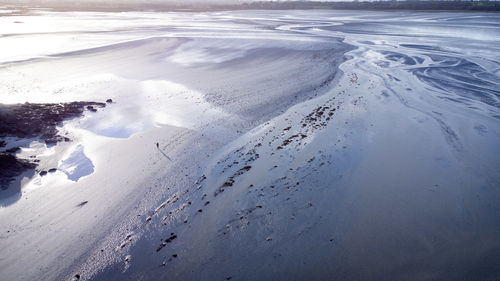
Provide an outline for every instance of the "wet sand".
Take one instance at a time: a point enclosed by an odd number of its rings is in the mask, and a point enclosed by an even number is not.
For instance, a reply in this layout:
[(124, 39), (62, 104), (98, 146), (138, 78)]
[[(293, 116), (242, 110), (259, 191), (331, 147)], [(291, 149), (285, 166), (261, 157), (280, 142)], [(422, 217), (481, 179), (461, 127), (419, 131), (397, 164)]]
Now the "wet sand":
[[(13, 280), (51, 279), (108, 280), (167, 279), (188, 280), (429, 280), (498, 279), (500, 216), (499, 139), (500, 141), (497, 42), (491, 39), (500, 33), (496, 14), (329, 11), (232, 11), (208, 13), (77, 13), (47, 13), (22, 19), (27, 26), (2, 39), (7, 44), (53, 38), (66, 43), (64, 51), (48, 47), (6, 52), (1, 69), (0, 97), (4, 103), (93, 101), (113, 98), (113, 105), (64, 122), (57, 133), (70, 137), (74, 142), (49, 148), (37, 142), (27, 144), (17, 156), (21, 159), (34, 151), (40, 155), (40, 168), (64, 165), (66, 171), (81, 170), (87, 173), (56, 173), (44, 176), (34, 175), (21, 180), (22, 188), (16, 200), (1, 201), (1, 275)], [(44, 34), (42, 23), (49, 20), (58, 22), (59, 32)], [(34, 27), (30, 20), (42, 29), (39, 34), (26, 34)], [(113, 29), (106, 31), (99, 30), (105, 20)], [(89, 34), (98, 34), (99, 40), (89, 40)]]

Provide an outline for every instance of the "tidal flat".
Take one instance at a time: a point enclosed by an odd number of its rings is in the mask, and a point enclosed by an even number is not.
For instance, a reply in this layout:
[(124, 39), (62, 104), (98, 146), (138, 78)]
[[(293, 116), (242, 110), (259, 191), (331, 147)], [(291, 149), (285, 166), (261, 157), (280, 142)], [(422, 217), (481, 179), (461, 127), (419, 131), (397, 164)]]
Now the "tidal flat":
[[(47, 10), (14, 11), (0, 8), (0, 127), (14, 124), (2, 112), (7, 108), (39, 107), (47, 109), (54, 121), (35, 134), (21, 135), (8, 132), (0, 135), (0, 154), (25, 166), (14, 177), (0, 182), (0, 280), (481, 280), (500, 280), (500, 57), (500, 14), (396, 11), (262, 10), (203, 12), (59, 12)], [(76, 114), (65, 115), (57, 108), (77, 103)], [(45, 131), (58, 138), (48, 144), (42, 136)]]

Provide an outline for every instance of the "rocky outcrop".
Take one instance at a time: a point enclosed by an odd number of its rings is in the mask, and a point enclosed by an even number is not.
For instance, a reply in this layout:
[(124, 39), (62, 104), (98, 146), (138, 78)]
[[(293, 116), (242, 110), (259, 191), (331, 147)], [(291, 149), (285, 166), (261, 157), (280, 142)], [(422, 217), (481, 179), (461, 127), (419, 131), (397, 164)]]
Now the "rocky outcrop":
[[(97, 111), (97, 108), (102, 108), (106, 106), (106, 103), (80, 101), (78, 102), (51, 104), (45, 104), (29, 103), (8, 105), (0, 104), (0, 147), (4, 147), (9, 146), (4, 137), (31, 138), (38, 137), (48, 144), (53, 144), (63, 141), (70, 141), (70, 139), (59, 135), (56, 126), (60, 125), (64, 120), (80, 116), (86, 109), (93, 112)], [(23, 159), (19, 159), (15, 156), (16, 152), (20, 150), (18, 146), (0, 151), (0, 185), (1, 189), (6, 189), (11, 181), (25, 171), (29, 169), (33, 169), (37, 166), (36, 162)], [(42, 171), (39, 175), (46, 175), (47, 171)]]

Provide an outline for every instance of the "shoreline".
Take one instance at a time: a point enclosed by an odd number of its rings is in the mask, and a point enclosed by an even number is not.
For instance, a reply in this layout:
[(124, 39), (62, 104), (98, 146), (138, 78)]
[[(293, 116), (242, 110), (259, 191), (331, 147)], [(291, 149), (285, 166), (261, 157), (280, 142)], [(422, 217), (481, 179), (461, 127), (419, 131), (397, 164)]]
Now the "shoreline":
[(134, 4), (136, 3), (104, 5), (102, 2), (86, 3), (79, 3), (72, 5), (68, 5), (68, 3), (52, 2), (49, 1), (43, 4), (26, 3), (20, 4), (10, 3), (6, 2), (4, 7), (12, 9), (20, 8), (27, 10), (33, 9), (50, 10), (57, 12), (68, 12), (72, 11), (87, 12), (212, 12), (227, 11), (288, 10), (331, 10), (360, 11), (407, 11), (430, 12), (438, 11), (441, 12), (491, 12), (496, 13), (500, 12), (500, 4), (495, 1), (425, 1), (421, 2), (403, 1), (398, 2), (380, 1), (361, 1), (357, 2), (349, 1), (328, 2), (316, 1), (297, 1), (275, 2), (256, 1), (252, 2), (233, 5), (229, 4), (211, 4), (201, 3), (179, 5), (167, 4)]

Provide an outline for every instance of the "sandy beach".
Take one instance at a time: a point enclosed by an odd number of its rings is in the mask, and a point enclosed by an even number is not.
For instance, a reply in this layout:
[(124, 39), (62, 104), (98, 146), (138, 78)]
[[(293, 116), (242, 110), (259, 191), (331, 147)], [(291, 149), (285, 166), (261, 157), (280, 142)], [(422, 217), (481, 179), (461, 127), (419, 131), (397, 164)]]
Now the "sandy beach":
[(51, 105), (87, 102), (79, 112), (51, 125), (60, 139), (50, 144), (39, 133), (27, 136), (0, 135), (4, 150), (20, 147), (10, 154), (37, 167), (28, 167), (0, 191), (0, 280), (497, 280), (500, 276), (500, 108), (499, 14), (481, 13), (372, 12), (362, 11), (231, 11), (196, 13), (170, 12), (67, 12), (35, 11), (15, 16), (5, 9), (0, 18), (0, 101), (4, 106), (29, 103)]

